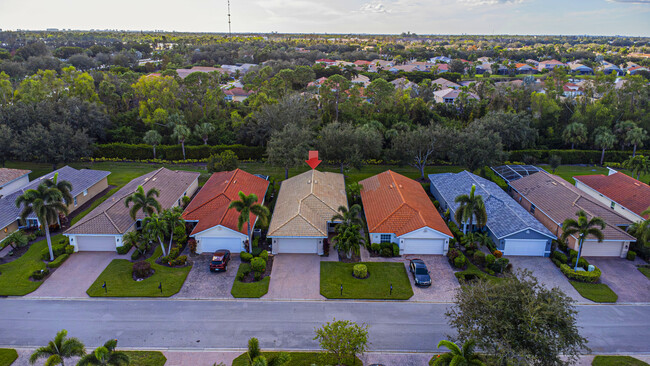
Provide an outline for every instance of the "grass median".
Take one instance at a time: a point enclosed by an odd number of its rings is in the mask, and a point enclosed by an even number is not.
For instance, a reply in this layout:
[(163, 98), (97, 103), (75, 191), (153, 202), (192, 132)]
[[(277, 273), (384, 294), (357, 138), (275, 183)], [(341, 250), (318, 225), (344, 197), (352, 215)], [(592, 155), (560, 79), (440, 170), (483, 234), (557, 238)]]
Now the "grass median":
[(618, 297), (616, 293), (612, 290), (605, 284), (598, 284), (586, 283), (574, 281), (569, 281), (574, 288), (585, 298), (598, 303), (615, 303)]
[[(360, 262), (368, 267), (369, 278), (363, 279), (353, 277), (353, 266), (359, 263), (321, 262), (320, 273), (320, 293), (327, 298), (334, 299), (371, 299), (404, 300), (413, 297), (413, 292), (404, 264), (391, 262)], [(392, 295), (390, 288), (391, 284), (393, 286)], [(341, 295), (341, 285), (343, 285), (343, 290)]]
[[(267, 294), (270, 282), (270, 278), (271, 277), (267, 276), (256, 282), (246, 283), (240, 281), (236, 279), (233, 283), (231, 291), (232, 296), (236, 298), (259, 298)], [(238, 274), (244, 271), (245, 267), (250, 267), (250, 263), (241, 263), (238, 269)]]

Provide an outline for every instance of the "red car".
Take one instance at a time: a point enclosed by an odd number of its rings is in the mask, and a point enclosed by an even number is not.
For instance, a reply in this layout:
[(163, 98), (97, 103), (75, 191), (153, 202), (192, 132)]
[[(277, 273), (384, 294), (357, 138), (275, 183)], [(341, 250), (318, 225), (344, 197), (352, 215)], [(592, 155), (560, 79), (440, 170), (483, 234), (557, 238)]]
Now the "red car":
[(215, 272), (222, 271), (226, 271), (228, 263), (231, 257), (229, 250), (221, 249), (223, 250), (217, 250), (213, 255), (212, 259), (210, 263), (210, 271)]

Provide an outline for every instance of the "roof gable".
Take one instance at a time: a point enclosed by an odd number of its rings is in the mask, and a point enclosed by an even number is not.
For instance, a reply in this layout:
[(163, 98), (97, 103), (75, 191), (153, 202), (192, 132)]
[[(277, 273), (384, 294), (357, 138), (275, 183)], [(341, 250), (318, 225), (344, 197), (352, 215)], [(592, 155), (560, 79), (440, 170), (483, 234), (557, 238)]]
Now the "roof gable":
[[(641, 213), (650, 207), (650, 186), (631, 177), (623, 173), (617, 172), (608, 176), (602, 175), (594, 175), (576, 176), (574, 179), (583, 183), (638, 215), (641, 216)], [(648, 219), (648, 215), (644, 218)]]

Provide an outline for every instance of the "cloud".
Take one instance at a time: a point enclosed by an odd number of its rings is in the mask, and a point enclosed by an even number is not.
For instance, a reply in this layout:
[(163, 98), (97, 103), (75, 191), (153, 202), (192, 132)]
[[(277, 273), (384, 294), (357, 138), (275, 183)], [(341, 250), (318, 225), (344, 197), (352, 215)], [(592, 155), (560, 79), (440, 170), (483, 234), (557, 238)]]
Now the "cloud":
[(650, 0), (608, 0), (608, 2), (620, 3), (639, 4), (650, 4)]
[(360, 11), (366, 13), (390, 13), (390, 10), (386, 9), (386, 8), (382, 3), (378, 2), (373, 2), (375, 3), (366, 3), (361, 6)]
[(515, 4), (522, 3), (527, 0), (460, 0), (460, 2), (469, 4), (470, 6), (479, 5), (488, 5), (507, 4)]

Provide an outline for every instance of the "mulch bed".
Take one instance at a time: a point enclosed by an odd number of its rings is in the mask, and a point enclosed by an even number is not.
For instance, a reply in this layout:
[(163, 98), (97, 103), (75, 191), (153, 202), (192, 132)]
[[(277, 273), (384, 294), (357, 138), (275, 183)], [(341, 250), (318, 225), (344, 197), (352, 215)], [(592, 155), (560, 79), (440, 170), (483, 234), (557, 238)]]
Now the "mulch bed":
[(356, 263), (361, 261), (361, 257), (355, 253), (354, 252), (352, 253), (350, 259), (349, 257), (348, 259), (346, 254), (341, 252), (342, 251), (338, 251), (339, 258), (339, 262), (348, 263)]
[(151, 269), (149, 274), (147, 276), (143, 277), (137, 277), (135, 274), (135, 272), (132, 272), (132, 277), (134, 281), (138, 282), (150, 277), (155, 274), (155, 270), (153, 269)]
[[(261, 277), (260, 276), (260, 280), (271, 275), (272, 268), (274, 259), (274, 256), (270, 255), (269, 256), (265, 271)], [(248, 275), (244, 276), (244, 277), (241, 282), (246, 283), (259, 282), (255, 280), (254, 273), (252, 270)]]

